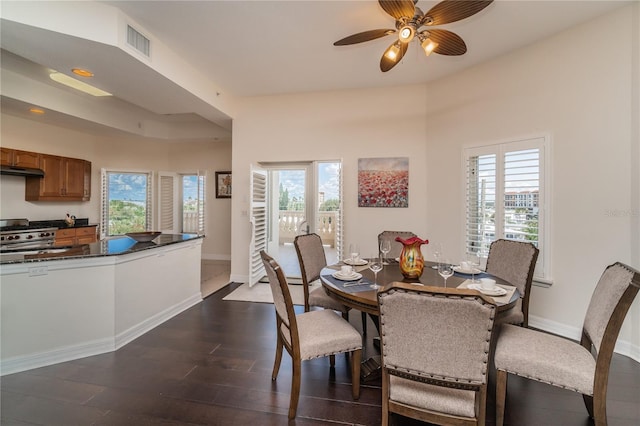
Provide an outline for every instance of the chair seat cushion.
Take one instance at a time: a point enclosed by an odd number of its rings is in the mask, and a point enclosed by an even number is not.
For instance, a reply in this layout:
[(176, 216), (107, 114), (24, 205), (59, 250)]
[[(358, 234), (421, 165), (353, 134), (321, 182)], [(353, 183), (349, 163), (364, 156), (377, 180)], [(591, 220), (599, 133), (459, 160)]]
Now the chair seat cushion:
[(496, 369), (560, 387), (569, 389), (587, 395), (593, 395), (593, 386), (596, 364), (595, 359), (589, 351), (576, 342), (546, 333), (511, 325), (502, 325), (496, 347), (494, 360)]
[(518, 325), (523, 324), (524, 320), (524, 315), (522, 311), (522, 299), (518, 299), (515, 305), (511, 308), (507, 310), (498, 312), (495, 321), (494, 325), (499, 324), (514, 324)]
[(390, 375), (390, 400), (400, 403), (437, 412), (471, 418), (475, 418), (475, 394), (473, 391), (441, 387), (424, 383), (418, 382), (395, 376)]
[(362, 338), (359, 332), (349, 323), (342, 318), (332, 310), (319, 310), (302, 313), (296, 316), (300, 345), (301, 359), (306, 360), (351, 351), (362, 348)]
[(347, 312), (348, 308), (327, 294), (325, 289), (321, 286), (314, 289), (310, 291), (309, 296), (309, 306), (316, 306), (341, 312)]

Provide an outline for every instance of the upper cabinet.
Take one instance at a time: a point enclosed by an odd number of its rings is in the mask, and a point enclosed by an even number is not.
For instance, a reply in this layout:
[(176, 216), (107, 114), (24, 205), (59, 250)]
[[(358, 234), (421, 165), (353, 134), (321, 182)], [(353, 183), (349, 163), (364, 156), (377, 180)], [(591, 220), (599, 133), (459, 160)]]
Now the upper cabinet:
[(90, 201), (91, 177), (91, 162), (84, 160), (44, 154), (40, 154), (40, 159), (39, 168), (43, 170), (45, 174), (44, 178), (30, 177), (26, 177), (25, 201)]
[(1, 164), (5, 166), (23, 167), (34, 168), (40, 168), (40, 160), (41, 154), (33, 152), (24, 151), (7, 148), (0, 148), (1, 158)]

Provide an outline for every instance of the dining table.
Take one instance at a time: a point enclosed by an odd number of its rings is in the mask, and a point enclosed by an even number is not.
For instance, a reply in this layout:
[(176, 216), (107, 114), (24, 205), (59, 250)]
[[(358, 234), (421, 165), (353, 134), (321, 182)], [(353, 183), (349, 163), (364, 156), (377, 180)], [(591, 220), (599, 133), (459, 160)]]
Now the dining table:
[[(350, 265), (357, 274), (354, 279), (339, 279), (334, 276), (345, 265), (344, 261), (323, 268), (320, 275), (322, 285), (327, 293), (332, 297), (349, 307), (369, 314), (379, 332), (379, 324), (378, 320), (379, 312), (377, 293), (394, 282), (407, 282), (417, 285), (424, 285), (445, 287), (445, 280), (438, 274), (437, 263), (425, 261), (423, 272), (419, 279), (408, 280), (403, 276), (397, 259), (385, 259), (383, 269), (379, 271), (376, 278), (365, 259)], [(500, 288), (505, 294), (493, 297), (498, 312), (510, 309), (515, 305), (520, 297), (518, 289), (505, 280), (480, 270), (474, 271), (474, 274), (462, 273), (459, 266), (454, 268), (455, 273), (446, 280), (446, 287), (451, 288), (467, 288), (473, 277), (477, 280), (488, 278), (496, 281), (496, 287)], [(361, 381), (366, 382), (380, 378), (380, 355), (373, 355), (361, 363)], [(370, 288), (374, 281), (378, 284), (379, 288)], [(378, 346), (374, 337), (374, 346)]]
[[(357, 279), (347, 280), (337, 278), (333, 275), (346, 263), (340, 262), (323, 268), (320, 275), (322, 284), (329, 295), (347, 306), (375, 316), (379, 315), (377, 292), (394, 282), (409, 282), (417, 285), (444, 286), (444, 279), (438, 274), (437, 263), (426, 261), (422, 274), (418, 280), (408, 280), (402, 275), (398, 261), (394, 259), (385, 259), (386, 264), (377, 275), (378, 290), (370, 287), (375, 281), (374, 273), (368, 268), (368, 263), (360, 265), (352, 265), (354, 271), (362, 276)], [(507, 281), (479, 270), (473, 276), (476, 280), (487, 278), (495, 280), (497, 287), (505, 289), (506, 294), (492, 297), (497, 307), (498, 312), (512, 308), (520, 297), (519, 291)], [(473, 275), (466, 273), (461, 273), (459, 267), (454, 267), (454, 275), (448, 278), (446, 284), (448, 288), (461, 287), (468, 287)], [(354, 263), (364, 263), (365, 261)]]

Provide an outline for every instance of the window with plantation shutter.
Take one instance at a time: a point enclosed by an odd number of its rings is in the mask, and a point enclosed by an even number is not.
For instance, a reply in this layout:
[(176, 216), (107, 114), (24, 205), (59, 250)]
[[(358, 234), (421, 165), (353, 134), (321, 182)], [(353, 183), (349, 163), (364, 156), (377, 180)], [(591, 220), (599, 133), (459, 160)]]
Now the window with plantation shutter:
[(546, 212), (548, 208), (545, 186), (548, 182), (545, 166), (545, 153), (548, 148), (548, 137), (537, 137), (492, 145), (472, 147), (464, 150), (466, 166), (466, 207), (465, 250), (467, 254), (476, 254), (486, 259), (491, 242), (497, 239), (506, 239), (531, 242), (540, 249), (535, 275), (539, 280), (548, 278), (545, 231), (548, 226)]
[(120, 235), (130, 232), (141, 232), (153, 229), (153, 174), (148, 172), (120, 171), (101, 169), (101, 237)]

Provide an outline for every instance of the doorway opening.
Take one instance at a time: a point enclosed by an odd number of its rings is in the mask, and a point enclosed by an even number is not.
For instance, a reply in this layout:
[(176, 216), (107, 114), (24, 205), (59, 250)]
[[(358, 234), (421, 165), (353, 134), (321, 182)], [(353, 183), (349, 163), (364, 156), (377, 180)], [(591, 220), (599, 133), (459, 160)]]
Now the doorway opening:
[[(300, 279), (301, 275), (298, 261), (293, 242), (297, 235), (316, 232), (322, 239), (328, 264), (336, 263), (342, 248), (341, 239), (342, 232), (341, 227), (341, 161), (314, 161), (312, 162), (286, 163), (276, 163), (260, 164), (266, 176), (266, 193), (264, 198), (266, 210), (265, 230), (261, 230), (254, 224), (260, 224), (261, 220), (251, 221), (254, 223), (252, 241), (260, 241), (256, 236), (262, 233), (266, 236), (266, 251), (278, 261), (288, 278)], [(257, 253), (252, 253), (252, 257), (258, 255)]]

